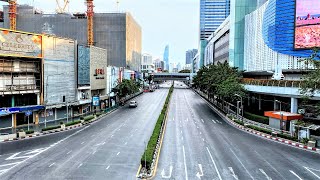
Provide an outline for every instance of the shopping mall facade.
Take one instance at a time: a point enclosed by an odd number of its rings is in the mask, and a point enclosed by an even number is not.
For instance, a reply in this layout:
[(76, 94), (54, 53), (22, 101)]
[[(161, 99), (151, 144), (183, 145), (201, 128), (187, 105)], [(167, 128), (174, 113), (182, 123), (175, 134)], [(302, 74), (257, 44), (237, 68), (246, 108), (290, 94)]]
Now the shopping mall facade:
[[(313, 15), (312, 13), (300, 14), (304, 12), (295, 12), (302, 8), (295, 7), (301, 5), (306, 6), (303, 0), (277, 0), (259, 1), (253, 2), (248, 0), (239, 5), (240, 2), (231, 2), (231, 8), (230, 16), (225, 20), (229, 23), (222, 23), (215, 33), (208, 40), (208, 45), (205, 52), (205, 65), (216, 63), (217, 57), (215, 54), (221, 54), (218, 49), (225, 49), (228, 45), (229, 52), (229, 56), (224, 56), (224, 61), (228, 61), (230, 65), (244, 71), (244, 77), (243, 82), (246, 88), (250, 93), (246, 101), (247, 108), (254, 107), (260, 107), (253, 113), (260, 114), (267, 110), (278, 110), (282, 105), (282, 109), (296, 114), (300, 108), (306, 110), (302, 95), (300, 94), (301, 80), (305, 74), (314, 68), (312, 64), (306, 63), (305, 58), (309, 57), (312, 53), (312, 47), (320, 47), (320, 39), (313, 34), (308, 37), (301, 36), (301, 32), (306, 32), (305, 29), (314, 28), (316, 32), (320, 32), (320, 19), (318, 16), (320, 13), (320, 5), (318, 8), (318, 15)], [(320, 100), (320, 93), (316, 93), (308, 102), (311, 108)], [(229, 42), (225, 42), (225, 36), (229, 36)], [(319, 114), (311, 119), (320, 119)], [(243, 14), (243, 7), (247, 11)], [(252, 5), (256, 5), (255, 9)]]

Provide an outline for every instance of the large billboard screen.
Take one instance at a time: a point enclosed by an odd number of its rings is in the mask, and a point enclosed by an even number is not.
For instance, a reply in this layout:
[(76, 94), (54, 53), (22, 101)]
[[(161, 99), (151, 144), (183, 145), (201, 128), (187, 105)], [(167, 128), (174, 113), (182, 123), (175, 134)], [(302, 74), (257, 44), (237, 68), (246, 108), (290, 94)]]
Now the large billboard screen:
[(295, 28), (295, 49), (308, 49), (316, 47), (320, 47), (320, 0), (296, 0), (296, 7)]

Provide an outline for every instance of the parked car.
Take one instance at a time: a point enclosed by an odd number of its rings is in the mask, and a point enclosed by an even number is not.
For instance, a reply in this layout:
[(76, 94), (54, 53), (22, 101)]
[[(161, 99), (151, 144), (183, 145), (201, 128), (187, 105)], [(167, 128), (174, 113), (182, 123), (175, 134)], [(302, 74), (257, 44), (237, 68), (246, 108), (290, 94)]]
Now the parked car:
[(138, 103), (135, 101), (130, 101), (129, 106), (130, 108), (134, 108), (137, 107)]

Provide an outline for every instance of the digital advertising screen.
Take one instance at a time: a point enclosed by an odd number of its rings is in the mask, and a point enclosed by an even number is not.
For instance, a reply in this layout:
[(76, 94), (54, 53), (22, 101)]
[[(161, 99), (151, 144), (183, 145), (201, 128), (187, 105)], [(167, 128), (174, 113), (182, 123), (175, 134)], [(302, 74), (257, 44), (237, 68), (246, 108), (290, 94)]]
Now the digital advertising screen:
[(320, 47), (320, 0), (296, 0), (296, 6), (295, 27), (295, 41), (294, 43), (295, 49), (310, 49), (316, 47)]

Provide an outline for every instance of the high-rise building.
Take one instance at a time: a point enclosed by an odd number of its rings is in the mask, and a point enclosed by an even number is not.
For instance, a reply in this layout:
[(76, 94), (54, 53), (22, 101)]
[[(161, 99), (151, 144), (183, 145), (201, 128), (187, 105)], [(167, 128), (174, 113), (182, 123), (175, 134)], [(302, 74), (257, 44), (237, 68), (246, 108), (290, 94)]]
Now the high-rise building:
[(193, 59), (197, 53), (199, 51), (196, 49), (192, 49), (187, 51), (186, 52), (186, 64), (191, 64), (193, 60)]
[(163, 56), (163, 60), (165, 63), (165, 70), (168, 70), (169, 72), (169, 45), (166, 45)]
[(142, 56), (141, 68), (141, 72), (148, 73), (153, 73), (155, 71), (155, 67), (152, 59), (152, 55), (145, 53)]
[(229, 15), (230, 13), (230, 0), (200, 0), (200, 40), (206, 40), (219, 26)]
[(230, 11), (230, 18), (229, 49), (229, 65), (232, 67), (238, 67), (240, 71), (244, 69), (244, 45), (245, 19), (245, 15), (246, 15), (257, 9), (258, 5), (262, 2), (261, 0), (257, 1), (258, 0), (243, 0), (241, 1), (237, 0), (233, 0), (232, 2), (231, 0)]
[[(94, 46), (107, 49), (107, 60), (109, 65), (120, 67), (124, 67), (131, 70), (140, 71), (141, 64), (142, 36), (141, 27), (129, 13), (95, 13), (94, 22)], [(43, 14), (34, 12), (34, 7), (26, 5), (19, 5), (17, 8), (17, 29), (22, 31), (48, 34), (75, 39), (76, 39), (78, 44), (87, 44), (87, 21), (85, 13), (81, 14)], [(5, 28), (9, 28), (9, 18), (8, 13), (9, 9), (8, 6), (4, 6), (4, 22), (0, 24)]]
[(165, 64), (164, 66), (164, 61), (163, 61), (159, 59), (155, 59), (154, 61), (155, 69), (157, 72), (161, 72), (164, 70)]

